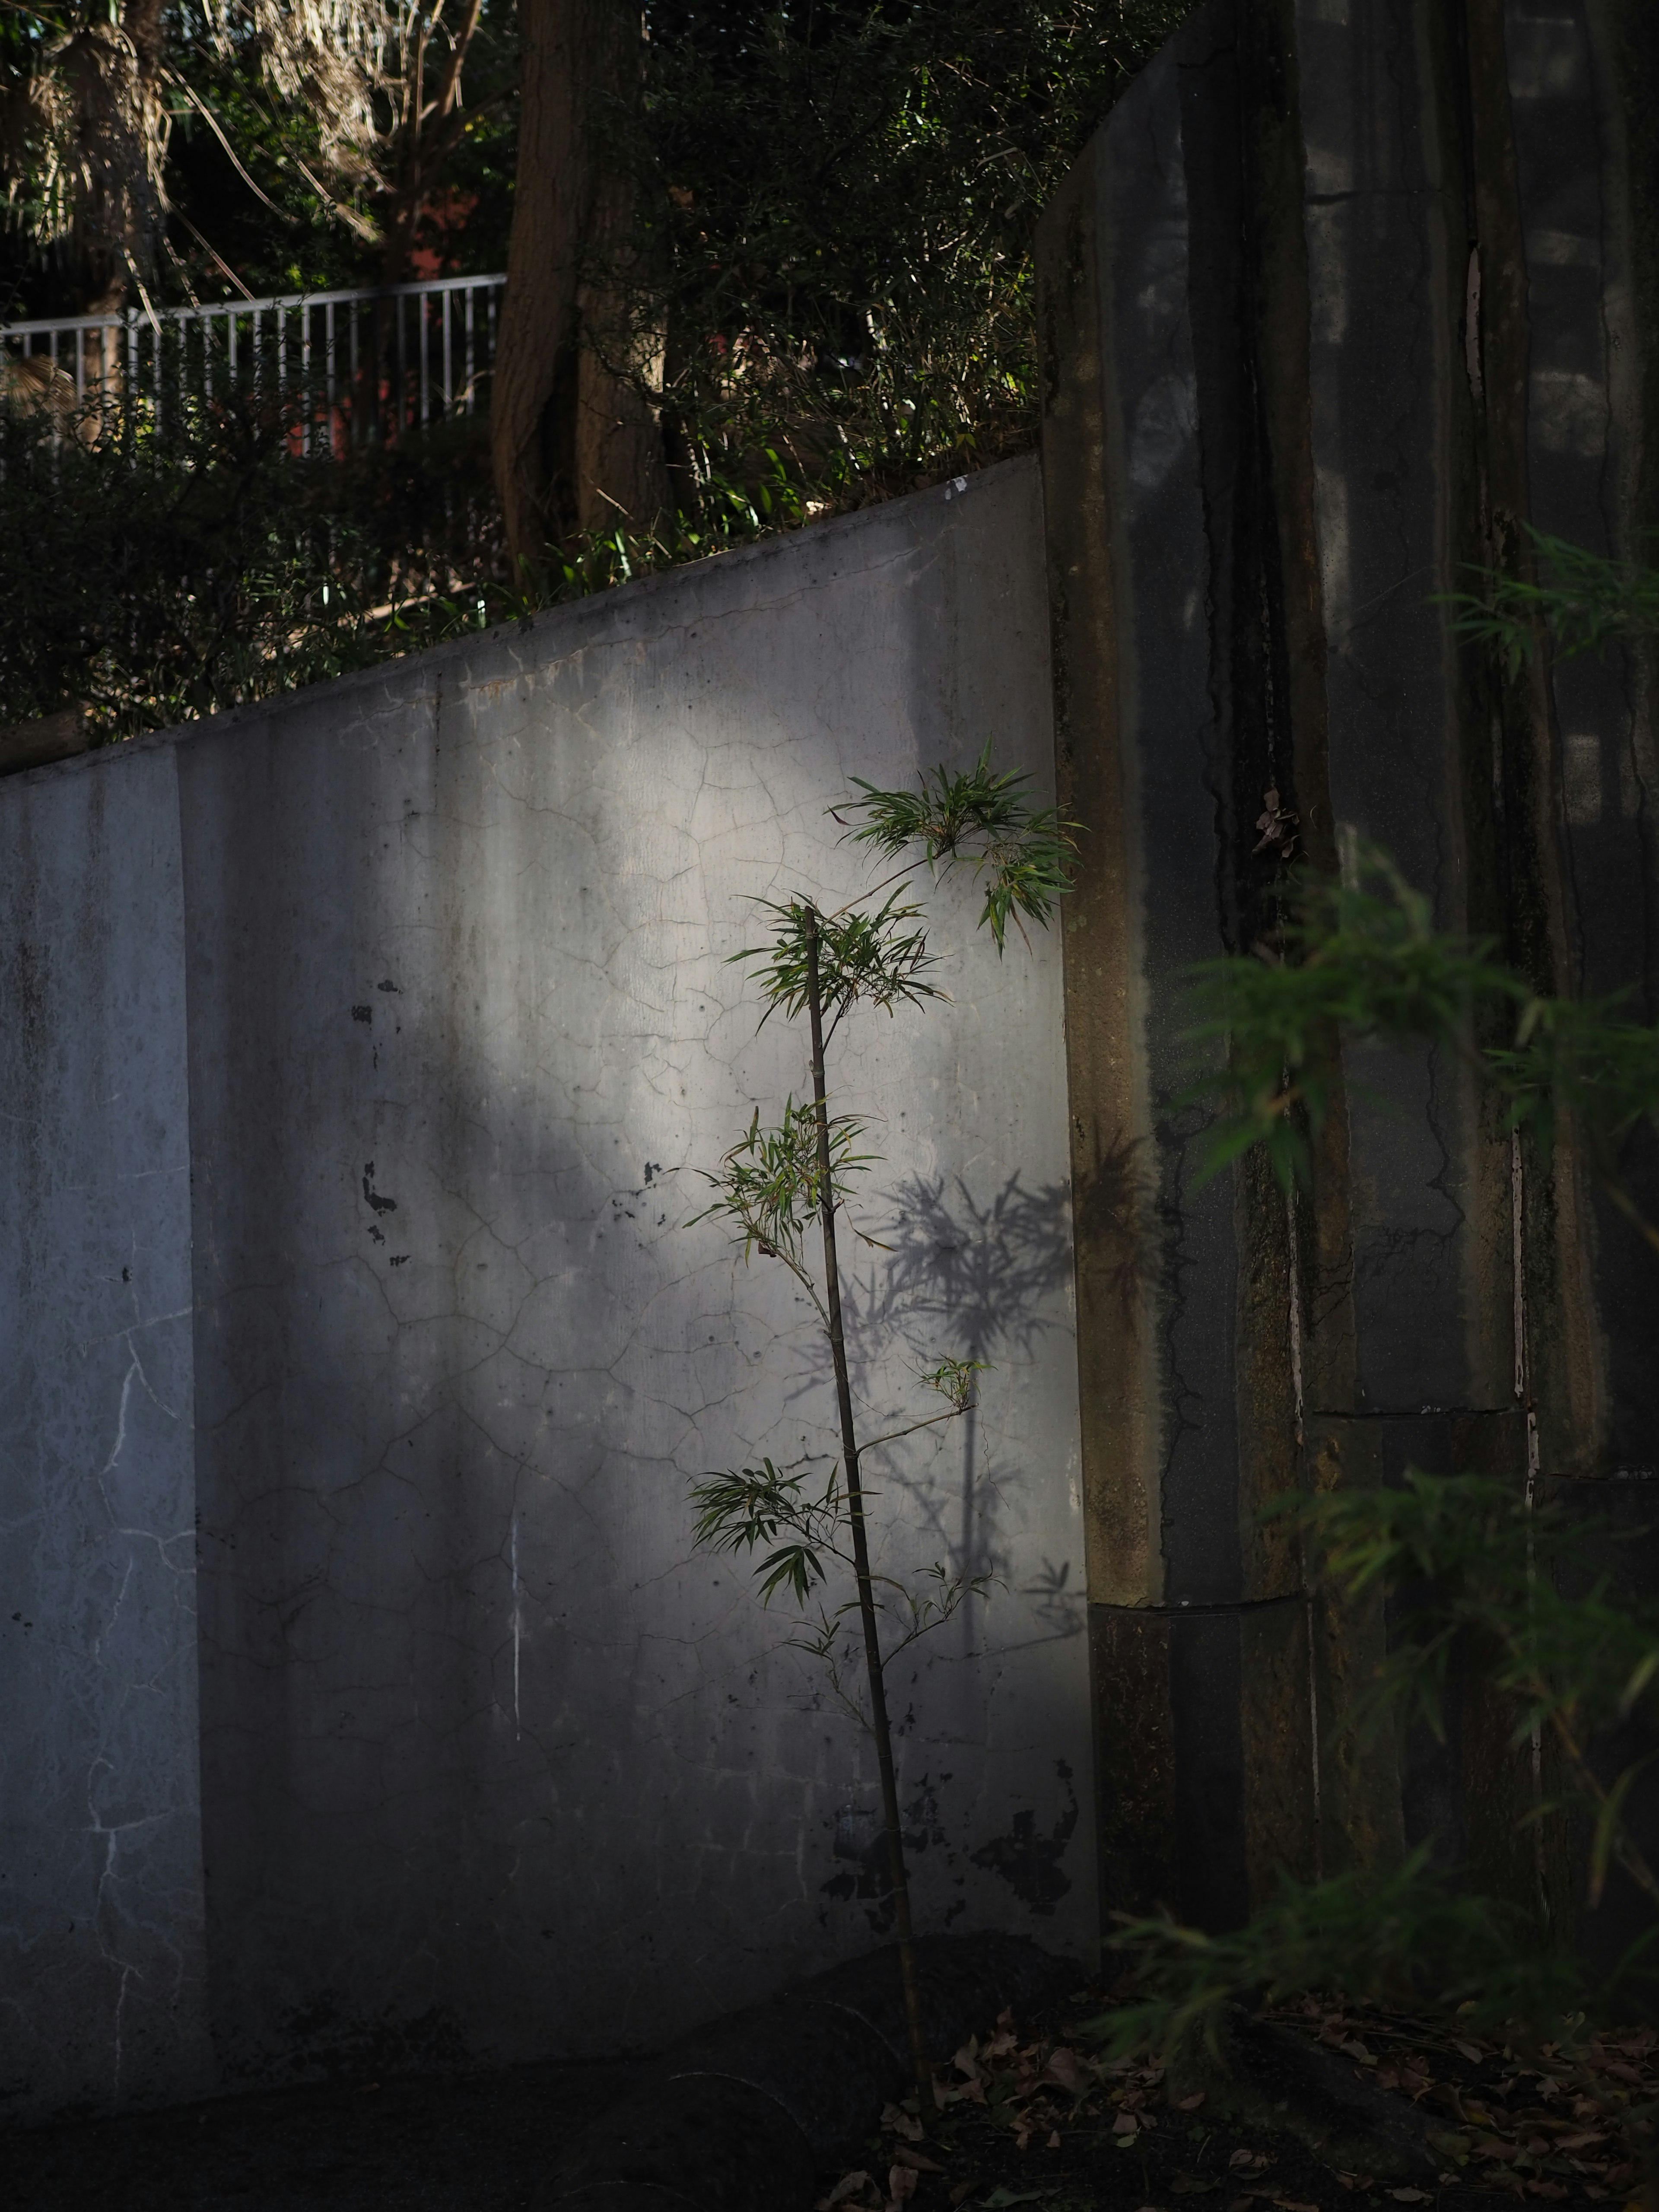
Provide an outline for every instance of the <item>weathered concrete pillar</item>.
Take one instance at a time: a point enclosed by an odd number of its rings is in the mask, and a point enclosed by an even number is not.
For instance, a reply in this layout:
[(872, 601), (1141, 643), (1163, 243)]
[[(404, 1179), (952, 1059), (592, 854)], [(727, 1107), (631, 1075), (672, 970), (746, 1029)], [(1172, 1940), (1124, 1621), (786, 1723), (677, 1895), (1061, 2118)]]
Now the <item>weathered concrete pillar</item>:
[(1383, 1624), (1328, 1619), (1306, 1595), (1294, 1548), (1259, 1533), (1256, 1508), (1284, 1489), (1480, 1466), (1526, 1480), (1534, 1401), (1546, 1471), (1582, 1475), (1654, 1460), (1653, 1290), (1635, 1239), (1593, 1212), (1569, 1145), (1551, 1168), (1520, 1157), (1472, 1079), (1449, 1054), (1353, 1049), (1309, 1193), (1289, 1209), (1254, 1162), (1200, 1189), (1182, 985), (1191, 963), (1257, 939), (1288, 834), (1312, 866), (1335, 872), (1365, 840), (1389, 849), (1449, 928), (1495, 935), (1543, 987), (1611, 988), (1650, 976), (1652, 784), (1643, 671), (1587, 664), (1514, 682), (1453, 635), (1438, 597), (1515, 552), (1527, 516), (1583, 544), (1626, 548), (1640, 511), (1642, 321), (1630, 267), (1628, 117), (1644, 58), (1608, 10), (1468, 0), (1212, 0), (1146, 70), (1087, 150), (1047, 218), (1039, 248), (1051, 594), (1062, 794), (1088, 832), (1066, 940), (1085, 1468), (1106, 1904), (1166, 1903), (1215, 1925), (1239, 1920), (1281, 1863), (1305, 1875), (1433, 1835), (1518, 1886), (1538, 1877), (1510, 1832), (1523, 1777), (1473, 1700), (1450, 1750), (1381, 1743), (1358, 1759), (1340, 1724)]

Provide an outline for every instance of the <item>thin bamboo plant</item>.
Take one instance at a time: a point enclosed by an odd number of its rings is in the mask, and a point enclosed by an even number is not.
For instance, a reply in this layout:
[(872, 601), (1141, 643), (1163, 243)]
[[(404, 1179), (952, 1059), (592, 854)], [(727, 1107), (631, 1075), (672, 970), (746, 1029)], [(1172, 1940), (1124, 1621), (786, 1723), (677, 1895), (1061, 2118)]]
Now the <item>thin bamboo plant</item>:
[[(801, 1613), (800, 1631), (787, 1641), (826, 1664), (834, 1692), (873, 1741), (908, 2042), (920, 2114), (936, 2109), (921, 2006), (886, 1680), (893, 1660), (989, 1588), (989, 1577), (935, 1564), (908, 1582), (874, 1564), (866, 1462), (910, 1436), (952, 1420), (974, 1407), (983, 1362), (946, 1358), (917, 1378), (945, 1407), (875, 1437), (861, 1433), (848, 1355), (837, 1223), (850, 1182), (873, 1164), (857, 1116), (832, 1111), (828, 1055), (843, 1020), (860, 1006), (887, 1011), (945, 1000), (911, 878), (920, 866), (934, 879), (957, 865), (970, 867), (986, 887), (981, 919), (1002, 953), (1009, 923), (1047, 926), (1067, 884), (1073, 824), (1026, 800), (1027, 776), (993, 769), (988, 745), (970, 770), (925, 775), (917, 791), (885, 791), (860, 779), (829, 814), (893, 869), (864, 897), (828, 914), (811, 897), (757, 902), (770, 924), (767, 939), (731, 956), (759, 981), (764, 1024), (774, 1014), (808, 1020), (810, 1096), (786, 1098), (780, 1120), (763, 1127), (757, 1109), (744, 1134), (707, 1177), (715, 1194), (695, 1221), (722, 1220), (749, 1261), (757, 1256), (783, 1264), (804, 1290), (828, 1347), (836, 1404), (841, 1459), (821, 1486), (772, 1462), (703, 1476), (692, 1487), (697, 1546), (718, 1553), (760, 1555), (753, 1569), (765, 1603), (787, 1595)], [(854, 1617), (863, 1682), (845, 1678), (841, 1660)]]

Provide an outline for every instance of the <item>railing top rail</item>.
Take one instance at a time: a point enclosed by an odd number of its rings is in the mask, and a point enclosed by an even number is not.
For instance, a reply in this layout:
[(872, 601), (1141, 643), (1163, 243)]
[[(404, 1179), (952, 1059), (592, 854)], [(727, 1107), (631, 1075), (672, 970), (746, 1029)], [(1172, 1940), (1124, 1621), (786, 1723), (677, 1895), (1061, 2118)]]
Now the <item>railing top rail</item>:
[(153, 314), (147, 308), (128, 308), (116, 314), (40, 319), (24, 321), (0, 322), (0, 337), (20, 337), (96, 330), (125, 330), (134, 325), (167, 322), (179, 323), (234, 315), (251, 315), (274, 311), (351, 303), (504, 285), (504, 272), (410, 282), (395, 285), (279, 295), (257, 300), (234, 299), (204, 306), (162, 308)]

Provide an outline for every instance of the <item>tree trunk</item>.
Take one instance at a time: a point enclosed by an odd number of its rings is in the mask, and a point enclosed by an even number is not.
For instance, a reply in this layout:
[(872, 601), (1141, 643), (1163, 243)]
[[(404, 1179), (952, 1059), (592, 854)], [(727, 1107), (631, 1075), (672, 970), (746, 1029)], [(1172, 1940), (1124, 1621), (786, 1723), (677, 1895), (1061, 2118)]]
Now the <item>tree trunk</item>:
[(522, 73), (517, 191), (491, 402), (494, 469), (512, 557), (530, 562), (580, 531), (625, 525), (636, 532), (650, 529), (669, 506), (661, 436), (648, 392), (653, 346), (635, 330), (630, 297), (634, 261), (632, 179), (605, 157), (639, 90), (642, 46), (638, 13), (622, 0), (520, 0)]
[(165, 30), (161, 0), (125, 0), (117, 21), (76, 34), (70, 83), (77, 113), (77, 152), (90, 183), (76, 219), (83, 270), (80, 311), (88, 314), (118, 314), (127, 304), (132, 275), (149, 264), (161, 212), (158, 172), (166, 128), (159, 99)]

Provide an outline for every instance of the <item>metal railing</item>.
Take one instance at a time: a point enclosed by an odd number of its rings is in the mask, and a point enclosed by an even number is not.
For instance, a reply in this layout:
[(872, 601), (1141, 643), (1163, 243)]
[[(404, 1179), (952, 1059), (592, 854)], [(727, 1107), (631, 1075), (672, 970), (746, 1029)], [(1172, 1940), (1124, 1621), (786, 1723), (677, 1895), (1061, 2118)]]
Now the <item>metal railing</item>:
[(498, 274), (147, 312), (16, 322), (0, 325), (0, 344), (15, 362), (32, 359), (33, 378), (47, 377), (62, 409), (88, 407), (106, 404), (143, 409), (157, 431), (190, 402), (209, 403), (237, 387), (279, 395), (292, 415), (288, 444), (297, 453), (339, 453), (353, 445), (389, 442), (453, 415), (472, 413), (493, 363), (504, 276)]

